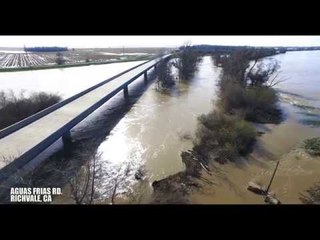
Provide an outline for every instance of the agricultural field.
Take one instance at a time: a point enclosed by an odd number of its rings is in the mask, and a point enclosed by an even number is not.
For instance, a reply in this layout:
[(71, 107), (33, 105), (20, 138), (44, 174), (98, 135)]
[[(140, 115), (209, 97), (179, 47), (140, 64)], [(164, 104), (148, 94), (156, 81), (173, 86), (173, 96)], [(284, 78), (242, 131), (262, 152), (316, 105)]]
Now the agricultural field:
[[(154, 56), (162, 51), (162, 49), (134, 49), (110, 48), (106, 49), (71, 49), (70, 50), (61, 52), (63, 60), (65, 65), (83, 64), (94, 63), (102, 63), (110, 61), (118, 61), (139, 60), (142, 58), (146, 59), (150, 57)], [(6, 50), (0, 48), (0, 70), (20, 68), (24, 68), (42, 66), (50, 66), (57, 65), (56, 61), (57, 59), (57, 52), (26, 52), (21, 49), (4, 49)]]
[(27, 67), (41, 65), (45, 65), (54, 64), (54, 58), (48, 56), (44, 57), (37, 54), (25, 53), (3, 53), (5, 54), (0, 54), (0, 68), (10, 68), (23, 67)]

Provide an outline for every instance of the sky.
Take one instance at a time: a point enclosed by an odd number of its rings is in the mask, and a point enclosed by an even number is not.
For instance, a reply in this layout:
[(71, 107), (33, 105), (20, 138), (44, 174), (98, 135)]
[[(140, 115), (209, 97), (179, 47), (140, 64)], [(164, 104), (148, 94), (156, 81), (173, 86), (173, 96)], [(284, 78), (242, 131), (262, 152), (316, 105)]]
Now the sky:
[(193, 44), (231, 45), (263, 46), (320, 46), (320, 36), (219, 36), (210, 35), (206, 36), (171, 36), (123, 36), (50, 36), (0, 36), (0, 47), (23, 47), (24, 45), (28, 47), (39, 46), (65, 46), (71, 48), (92, 48), (99, 47), (101, 48), (116, 47), (177, 47), (189, 42)]

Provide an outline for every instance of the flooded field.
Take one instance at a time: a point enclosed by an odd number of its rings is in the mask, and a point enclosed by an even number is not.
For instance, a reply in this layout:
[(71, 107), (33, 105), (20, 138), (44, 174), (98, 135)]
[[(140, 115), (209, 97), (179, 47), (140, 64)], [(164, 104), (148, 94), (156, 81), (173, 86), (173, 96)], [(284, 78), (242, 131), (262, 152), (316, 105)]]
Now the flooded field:
[(56, 93), (62, 96), (62, 98), (68, 98), (92, 86), (117, 74), (130, 68), (139, 65), (145, 61), (137, 61), (133, 62), (117, 63), (102, 65), (96, 65), (62, 69), (51, 69), (31, 71), (7, 72), (0, 72), (0, 91), (12, 91), (18, 95), (23, 90), (27, 94), (37, 91), (43, 91), (49, 93)]

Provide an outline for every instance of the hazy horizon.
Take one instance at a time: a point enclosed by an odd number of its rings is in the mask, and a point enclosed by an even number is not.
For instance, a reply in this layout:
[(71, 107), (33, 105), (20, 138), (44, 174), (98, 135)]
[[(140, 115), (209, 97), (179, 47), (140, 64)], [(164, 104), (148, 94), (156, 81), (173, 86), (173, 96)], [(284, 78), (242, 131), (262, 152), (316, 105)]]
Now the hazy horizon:
[(188, 42), (194, 45), (204, 44), (207, 45), (243, 46), (268, 47), (309, 47), (320, 46), (320, 36), (240, 36), (176, 36), (166, 36), (160, 35), (162, 36), (0, 36), (0, 47), (5, 48), (22, 48), (25, 46), (29, 47), (50, 46), (55, 46), (73, 48), (119, 48), (123, 47), (132, 48), (157, 48), (161, 47), (168, 48), (173, 48), (178, 47)]

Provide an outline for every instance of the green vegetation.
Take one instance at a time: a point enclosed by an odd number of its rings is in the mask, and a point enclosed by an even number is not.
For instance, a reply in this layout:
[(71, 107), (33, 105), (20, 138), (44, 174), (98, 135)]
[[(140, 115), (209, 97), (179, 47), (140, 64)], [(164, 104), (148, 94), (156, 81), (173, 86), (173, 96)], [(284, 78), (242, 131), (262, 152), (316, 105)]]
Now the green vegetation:
[(281, 120), (281, 111), (277, 108), (278, 96), (272, 86), (280, 82), (277, 79), (277, 71), (279, 68), (278, 62), (270, 62), (267, 64), (259, 62), (262, 57), (267, 56), (262, 51), (245, 50), (241, 51), (236, 51), (228, 55), (217, 55), (213, 57), (214, 63), (223, 68), (219, 84), (220, 89), (219, 98), (216, 111), (210, 113), (199, 117), (199, 126), (197, 130), (195, 144), (193, 150), (196, 155), (201, 155), (201, 158), (206, 162), (213, 160), (223, 163), (230, 161), (234, 161), (240, 156), (244, 156), (252, 151), (252, 147), (256, 140), (257, 132), (250, 122), (269, 123), (279, 123)]
[(320, 204), (320, 183), (318, 183), (308, 189), (306, 191), (308, 195), (300, 194), (300, 200), (305, 204)]
[[(215, 64), (222, 67), (223, 69), (219, 83), (220, 90), (218, 103), (214, 110), (208, 114), (201, 115), (198, 119), (198, 127), (196, 131), (196, 137), (194, 141), (194, 146), (192, 150), (182, 152), (181, 157), (186, 169), (182, 172), (177, 173), (162, 180), (153, 182), (152, 186), (154, 190), (153, 194), (155, 203), (188, 203), (189, 199), (186, 196), (192, 189), (201, 187), (198, 180), (202, 180), (208, 184), (215, 184), (206, 179), (202, 174), (202, 169), (210, 175), (210, 161), (216, 161), (220, 163), (225, 163), (229, 161), (236, 161), (239, 157), (244, 156), (251, 152), (257, 137), (258, 133), (254, 127), (249, 121), (260, 122), (277, 122), (281, 113), (276, 106), (279, 97), (271, 87), (280, 81), (276, 81), (277, 75), (271, 78), (271, 75), (275, 74), (277, 68), (276, 63), (268, 65), (267, 68), (257, 62), (260, 58), (271, 55), (270, 51), (257, 51), (245, 49), (244, 51), (235, 51), (227, 55), (215, 55), (213, 58)], [(250, 68), (250, 61), (254, 62)], [(259, 67), (253, 69), (257, 63)]]
[(253, 126), (249, 123), (237, 116), (230, 115), (217, 111), (213, 112), (199, 117), (199, 127), (197, 131), (194, 151), (200, 154), (206, 153), (205, 159), (212, 158), (218, 162), (223, 163), (227, 161), (234, 161), (238, 156), (247, 154), (251, 149), (253, 143), (254, 143), (257, 134)]
[(15, 95), (12, 91), (8, 92), (0, 91), (0, 130), (22, 120), (25, 118), (30, 116), (48, 107), (57, 103), (61, 100), (61, 97), (55, 94), (50, 94), (42, 92), (34, 93), (30, 96), (26, 97), (22, 91), (19, 96)]
[(196, 51), (190, 46), (187, 45), (182, 48), (181, 48), (179, 52), (175, 54), (174, 59), (175, 57), (175, 62), (174, 60), (173, 65), (178, 69), (179, 75), (179, 79), (184, 80), (190, 80), (193, 76), (197, 69), (198, 64), (201, 60), (199, 53)]
[(318, 137), (319, 138), (314, 138), (308, 139), (304, 141), (304, 147), (307, 152), (312, 155), (320, 155), (320, 138)]
[[(277, 80), (279, 66), (277, 62), (271, 61), (267, 64), (259, 61), (262, 54), (248, 51), (239, 51), (227, 57), (218, 58), (218, 61), (224, 70), (219, 83), (221, 91), (220, 94), (220, 105), (227, 113), (234, 114), (241, 113), (244, 118), (249, 121), (261, 123), (279, 123), (281, 120), (281, 111), (277, 108), (278, 96), (272, 87), (281, 82), (281, 80)], [(251, 60), (254, 62), (247, 72), (247, 69)]]
[(157, 84), (158, 82), (158, 88), (161, 89), (167, 89), (171, 87), (176, 84), (175, 83), (173, 77), (171, 73), (171, 64), (168, 59), (165, 59), (161, 61), (160, 62), (157, 66), (156, 72), (158, 79)]

